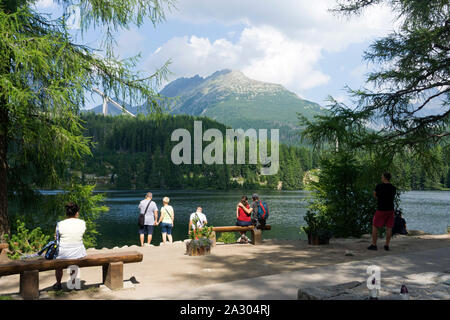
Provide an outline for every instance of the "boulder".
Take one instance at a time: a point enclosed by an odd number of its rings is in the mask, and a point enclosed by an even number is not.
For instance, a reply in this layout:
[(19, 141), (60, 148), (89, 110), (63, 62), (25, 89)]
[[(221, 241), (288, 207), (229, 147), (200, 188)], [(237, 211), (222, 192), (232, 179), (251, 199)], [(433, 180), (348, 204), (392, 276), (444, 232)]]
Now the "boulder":
[(356, 281), (345, 283), (333, 286), (314, 287), (302, 288), (298, 290), (298, 294), (297, 299), (300, 300), (327, 300), (340, 297), (346, 296), (350, 295), (348, 291), (362, 285), (364, 283)]
[(417, 230), (408, 230), (408, 236), (414, 236), (429, 235), (429, 233), (423, 232), (425, 231)]

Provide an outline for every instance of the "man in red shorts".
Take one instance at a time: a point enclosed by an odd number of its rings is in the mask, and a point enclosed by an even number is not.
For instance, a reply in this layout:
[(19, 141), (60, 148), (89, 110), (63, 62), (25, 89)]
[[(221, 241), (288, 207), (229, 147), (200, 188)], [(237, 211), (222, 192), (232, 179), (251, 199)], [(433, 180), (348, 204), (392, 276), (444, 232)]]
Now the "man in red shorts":
[(370, 250), (377, 250), (377, 241), (378, 229), (386, 225), (386, 241), (384, 249), (388, 251), (389, 249), (389, 245), (392, 234), (392, 229), (394, 225), (394, 200), (396, 193), (396, 189), (390, 182), (391, 177), (390, 173), (386, 172), (382, 174), (381, 179), (382, 183), (377, 185), (374, 192), (374, 196), (377, 200), (377, 211), (376, 211), (373, 219), (372, 236), (372, 244), (367, 248)]

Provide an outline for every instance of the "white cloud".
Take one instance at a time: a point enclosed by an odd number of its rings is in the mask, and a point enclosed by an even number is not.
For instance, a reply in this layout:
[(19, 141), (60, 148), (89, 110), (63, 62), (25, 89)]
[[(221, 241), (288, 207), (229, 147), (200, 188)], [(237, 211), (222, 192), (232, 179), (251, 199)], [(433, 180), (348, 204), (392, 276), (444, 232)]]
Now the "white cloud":
[(57, 7), (57, 4), (52, 0), (37, 0), (35, 4), (36, 8), (41, 9), (51, 9)]
[(360, 43), (377, 36), (384, 34), (391, 29), (394, 16), (388, 7), (381, 5), (376, 5), (367, 9), (362, 15), (348, 18), (333, 14), (329, 10), (336, 6), (336, 0), (322, 0), (318, 1), (304, 0), (244, 0), (213, 1), (209, 0), (185, 0), (179, 2), (177, 11), (169, 18), (187, 21), (193, 23), (219, 22), (227, 25), (240, 23), (249, 26), (257, 26), (269, 25), (277, 29), (290, 38), (321, 46), (327, 50), (341, 50), (350, 44), (356, 42)]
[[(179, 77), (188, 77), (198, 74), (205, 77), (217, 70), (226, 68), (241, 70), (249, 77), (258, 80), (279, 83), (300, 95), (302, 91), (328, 83), (331, 78), (320, 69), (320, 60), (324, 52), (336, 52), (345, 50), (350, 44), (363, 42), (385, 34), (392, 28), (393, 15), (388, 7), (374, 6), (358, 17), (345, 18), (334, 15), (329, 11), (336, 4), (335, 0), (323, 0), (314, 2), (307, 0), (267, 0), (263, 2), (259, 0), (232, 0), (222, 1), (200, 0), (185, 0), (178, 3), (178, 10), (168, 17), (169, 20), (181, 20), (193, 24), (216, 23), (224, 25), (239, 25), (243, 28), (235, 43), (225, 37), (214, 40), (195, 36), (173, 37), (147, 58), (146, 67), (153, 70), (170, 58), (173, 62), (169, 69), (174, 73), (170, 80)], [(362, 69), (354, 69), (352, 76), (360, 76)]]
[(145, 65), (151, 69), (163, 64), (168, 58), (173, 59), (169, 69), (174, 73), (173, 78), (184, 76), (188, 77), (198, 74), (202, 76), (206, 76), (220, 69), (226, 68), (240, 70), (250, 78), (268, 82), (279, 83), (296, 92), (326, 83), (330, 78), (315, 68), (317, 63), (321, 56), (320, 47), (310, 45), (297, 41), (293, 41), (274, 28), (266, 26), (256, 28), (250, 27), (243, 30), (238, 41), (234, 43), (222, 38), (212, 42), (207, 38), (201, 38), (196, 36), (173, 38), (155, 51), (147, 60)]
[(247, 54), (248, 64), (242, 68), (242, 71), (251, 78), (269, 82), (281, 83), (290, 89), (298, 92), (302, 90), (311, 88), (328, 82), (329, 77), (315, 68), (321, 56), (320, 47), (293, 40), (288, 38), (280, 32), (270, 27), (261, 27), (259, 28), (248, 28), (243, 31), (239, 43), (242, 48), (245, 48)]

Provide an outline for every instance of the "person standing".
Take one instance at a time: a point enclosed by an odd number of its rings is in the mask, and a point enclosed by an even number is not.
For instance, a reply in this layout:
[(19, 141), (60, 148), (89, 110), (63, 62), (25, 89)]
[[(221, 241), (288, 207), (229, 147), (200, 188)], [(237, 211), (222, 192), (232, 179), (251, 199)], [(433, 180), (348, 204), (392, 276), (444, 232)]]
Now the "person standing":
[(371, 250), (377, 250), (377, 243), (378, 229), (386, 225), (386, 242), (383, 248), (387, 251), (389, 250), (389, 246), (392, 235), (392, 229), (394, 225), (394, 201), (397, 191), (395, 186), (390, 183), (391, 177), (391, 173), (386, 172), (381, 175), (381, 181), (383, 182), (377, 185), (374, 192), (374, 196), (377, 200), (377, 209), (374, 215), (373, 221), (372, 232), (372, 242), (368, 249)]
[(162, 242), (166, 244), (166, 236), (169, 243), (173, 243), (172, 233), (172, 229), (174, 225), (174, 212), (173, 208), (169, 204), (170, 200), (169, 197), (164, 197), (163, 200), (163, 206), (161, 209), (161, 214), (160, 218), (158, 222), (161, 226), (162, 236)]
[(147, 244), (150, 244), (152, 239), (152, 235), (154, 228), (157, 224), (158, 216), (158, 209), (156, 203), (152, 199), (152, 193), (148, 192), (144, 200), (140, 201), (139, 208), (141, 214), (145, 214), (144, 226), (141, 228), (139, 228), (140, 240), (141, 247), (145, 246), (144, 245), (144, 238), (147, 233), (147, 237), (148, 236), (147, 240)]
[[(236, 222), (236, 226), (250, 226), (252, 225), (251, 216), (252, 209), (250, 209), (250, 205), (249, 205), (247, 196), (242, 196), (241, 200), (238, 205), (236, 209), (236, 216), (237, 220)], [(242, 231), (241, 233), (240, 231), (241, 236), (237, 241), (237, 242), (242, 243), (248, 243), (250, 239), (246, 236), (246, 232)]]
[[(78, 259), (86, 256), (86, 250), (83, 241), (83, 236), (86, 230), (86, 225), (85, 221), (79, 218), (79, 207), (76, 203), (70, 202), (65, 205), (66, 214), (66, 218), (57, 224), (55, 235), (55, 239), (59, 238), (59, 248), (55, 259)], [(53, 286), (53, 289), (58, 290), (62, 289), (61, 281), (63, 274), (63, 269), (58, 267), (55, 271), (56, 282)]]
[(206, 215), (202, 212), (202, 207), (198, 205), (196, 212), (192, 213), (190, 216), (189, 224), (188, 229), (188, 233), (190, 234), (192, 229), (193, 230), (200, 229), (205, 226), (208, 222), (207, 221)]

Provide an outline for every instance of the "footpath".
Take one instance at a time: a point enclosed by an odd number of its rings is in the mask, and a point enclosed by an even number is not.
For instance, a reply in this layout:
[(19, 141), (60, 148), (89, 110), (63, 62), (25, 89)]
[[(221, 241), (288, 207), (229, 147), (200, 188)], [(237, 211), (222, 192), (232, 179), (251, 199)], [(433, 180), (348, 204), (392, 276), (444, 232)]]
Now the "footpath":
[[(450, 247), (445, 247), (412, 253), (384, 256), (360, 261), (356, 261), (280, 274), (205, 286), (184, 292), (175, 296), (162, 296), (158, 299), (208, 299), (261, 300), (265, 299), (282, 300), (290, 300), (297, 299), (300, 291), (301, 298), (306, 299), (322, 298), (329, 299), (367, 299), (368, 293), (366, 282), (368, 277), (367, 266), (376, 265), (381, 268), (381, 282), (380, 299), (399, 299), (398, 293), (402, 284), (406, 284), (411, 299), (425, 299), (450, 300)], [(338, 286), (343, 284), (350, 284), (348, 286)], [(360, 282), (359, 286), (354, 282)]]
[[(218, 244), (208, 256), (192, 257), (185, 254), (186, 246), (181, 240), (167, 245), (139, 247), (135, 245), (109, 249), (88, 249), (88, 253), (115, 252), (135, 250), (143, 253), (144, 257), (142, 263), (133, 263), (124, 265), (124, 290), (110, 290), (102, 285), (102, 267), (88, 267), (80, 269), (81, 290), (67, 290), (63, 282), (63, 292), (56, 292), (51, 288), (55, 281), (54, 271), (46, 271), (39, 274), (40, 299), (134, 299), (138, 300), (151, 299), (161, 300), (228, 299), (234, 300), (289, 299), (296, 300), (299, 296), (303, 299), (364, 299), (368, 297), (366, 282), (368, 277), (367, 270), (368, 265), (378, 265), (381, 271), (381, 285), (380, 298), (395, 298), (403, 283), (409, 288), (411, 299), (450, 299), (448, 288), (450, 267), (450, 234), (437, 235), (401, 236), (395, 238), (391, 244), (391, 251), (385, 251), (381, 244), (378, 251), (367, 251), (369, 239), (332, 239), (329, 245), (319, 246), (308, 245), (306, 241), (264, 239), (263, 245), (255, 246), (248, 244)], [(19, 275), (0, 277), (0, 298), (21, 299), (18, 294), (19, 286)]]

